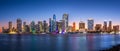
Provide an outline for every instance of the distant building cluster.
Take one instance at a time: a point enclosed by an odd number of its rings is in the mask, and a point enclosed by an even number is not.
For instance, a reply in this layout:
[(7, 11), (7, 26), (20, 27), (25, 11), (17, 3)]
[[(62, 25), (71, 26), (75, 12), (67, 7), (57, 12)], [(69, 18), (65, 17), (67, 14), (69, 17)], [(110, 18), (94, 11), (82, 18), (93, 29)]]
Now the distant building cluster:
[(46, 20), (42, 21), (38, 21), (37, 25), (33, 20), (28, 26), (26, 23), (27, 22), (22, 22), (22, 20), (20, 18), (16, 20), (16, 27), (13, 27), (13, 24), (10, 20), (8, 23), (8, 27), (6, 30), (3, 26), (2, 29), (2, 33), (17, 34), (26, 34), (30, 33), (35, 34), (40, 34), (45, 33), (58, 34), (73, 33), (119, 33), (119, 25), (116, 25), (112, 26), (112, 20), (111, 22), (110, 20), (108, 25), (107, 21), (103, 21), (105, 22), (102, 24), (94, 24), (94, 19), (88, 19), (87, 22), (87, 28), (85, 27), (86, 25), (83, 21), (80, 21), (79, 24), (79, 28), (80, 29), (76, 30), (76, 24), (74, 21), (72, 26), (69, 26), (69, 14), (63, 14), (62, 19), (63, 20), (58, 21), (56, 20), (56, 16), (54, 13), (53, 18), (49, 18), (49, 23), (46, 22)]

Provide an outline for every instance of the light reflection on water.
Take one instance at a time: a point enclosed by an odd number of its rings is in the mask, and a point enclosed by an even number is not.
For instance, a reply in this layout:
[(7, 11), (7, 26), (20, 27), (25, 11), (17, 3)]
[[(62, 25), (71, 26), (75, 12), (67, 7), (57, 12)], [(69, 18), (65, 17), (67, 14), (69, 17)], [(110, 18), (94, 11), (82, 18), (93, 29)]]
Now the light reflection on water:
[(98, 51), (104, 49), (110, 48), (114, 45), (120, 44), (120, 35), (109, 35), (105, 34), (107, 35), (92, 34), (85, 35), (75, 34), (69, 35), (71, 34), (67, 35), (47, 35), (49, 34), (43, 35), (11, 35), (3, 34), (5, 35), (0, 35), (0, 51)]

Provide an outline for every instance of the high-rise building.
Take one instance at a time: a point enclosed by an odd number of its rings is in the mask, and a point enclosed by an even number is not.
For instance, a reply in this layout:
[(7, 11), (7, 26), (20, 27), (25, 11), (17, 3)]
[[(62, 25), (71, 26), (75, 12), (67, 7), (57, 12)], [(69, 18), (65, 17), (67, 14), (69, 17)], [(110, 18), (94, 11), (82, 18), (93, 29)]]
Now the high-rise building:
[(49, 32), (52, 32), (52, 21), (50, 17), (49, 20)]
[(26, 22), (23, 22), (23, 28), (26, 24)]
[(92, 19), (88, 19), (88, 31), (93, 31), (94, 29), (94, 20)]
[(12, 22), (10, 20), (8, 24), (9, 26), (8, 25), (9, 29), (8, 27), (10, 33), (11, 31), (12, 33)]
[(47, 29), (48, 26), (47, 25), (46, 21), (44, 19), (43, 24), (43, 30), (44, 32), (48, 32)]
[(54, 22), (55, 21), (51, 20), (51, 26), (52, 24), (51, 31), (54, 32)]
[(26, 24), (26, 22), (23, 22), (23, 26), (27, 25)]
[(5, 33), (5, 29), (6, 28), (2, 27), (2, 33)]
[(79, 24), (79, 32), (85, 32), (85, 23), (82, 21), (80, 21)]
[(30, 31), (30, 27), (27, 25), (25, 25), (25, 33), (29, 33)]
[(68, 32), (72, 32), (72, 26), (68, 26)]
[(26, 22), (23, 22), (23, 32), (26, 32)]
[(30, 32), (34, 34), (36, 33), (36, 29), (35, 22), (33, 20), (30, 25)]
[(59, 22), (57, 20), (56, 25), (56, 33), (59, 33), (59, 23), (58, 25)]
[(62, 32), (60, 33), (64, 34), (65, 32), (65, 20), (60, 20), (62, 24)]
[(39, 20), (37, 26), (36, 24), (36, 29), (37, 33), (40, 33), (40, 22)]
[(85, 29), (85, 23), (82, 21), (80, 21), (79, 24), (79, 29)]
[(103, 32), (107, 32), (107, 21), (104, 21), (103, 28)]
[(62, 33), (62, 21), (58, 21), (60, 22), (57, 22), (57, 29), (58, 33)]
[(119, 25), (115, 25), (114, 27), (113, 25), (113, 29), (114, 33), (119, 33)]
[(53, 18), (53, 23), (52, 21), (53, 25), (53, 30), (55, 33), (57, 28), (56, 25), (56, 15), (54, 13)]
[(36, 33), (40, 33), (40, 28), (39, 24), (34, 25), (36, 26)]
[(20, 33), (22, 32), (22, 20), (21, 19), (17, 19), (17, 32)]
[(64, 22), (64, 25), (62, 26), (65, 26), (65, 32), (69, 31), (68, 30), (68, 26), (69, 22), (68, 17), (70, 16), (67, 14), (63, 14), (62, 20), (63, 18)]
[(101, 30), (101, 26), (103, 25), (99, 24), (96, 24), (95, 29), (95, 31), (99, 32), (98, 31), (100, 32)]
[(76, 30), (76, 24), (77, 23), (73, 22), (72, 32), (75, 32)]
[(44, 32), (43, 31), (43, 25), (42, 21), (39, 22), (40, 26), (40, 33)]
[(112, 21), (109, 21), (108, 32), (111, 32), (112, 30)]

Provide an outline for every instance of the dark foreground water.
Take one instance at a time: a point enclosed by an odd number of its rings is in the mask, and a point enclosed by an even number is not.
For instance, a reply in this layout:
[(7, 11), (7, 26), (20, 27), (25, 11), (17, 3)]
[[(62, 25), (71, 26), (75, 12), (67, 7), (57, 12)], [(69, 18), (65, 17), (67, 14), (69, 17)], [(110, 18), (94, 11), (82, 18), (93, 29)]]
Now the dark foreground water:
[(59, 35), (51, 35), (47, 34), (41, 35), (14, 35), (0, 34), (0, 51), (97, 51), (101, 50), (108, 49), (115, 45), (120, 44), (120, 35), (111, 35), (107, 34), (103, 35), (97, 34), (86, 34), (88, 35), (75, 34)]

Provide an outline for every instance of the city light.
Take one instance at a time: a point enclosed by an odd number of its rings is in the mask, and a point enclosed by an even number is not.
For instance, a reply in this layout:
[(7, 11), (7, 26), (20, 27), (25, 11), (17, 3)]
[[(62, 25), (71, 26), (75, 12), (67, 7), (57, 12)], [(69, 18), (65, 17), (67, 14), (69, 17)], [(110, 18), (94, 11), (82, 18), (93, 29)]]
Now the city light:
[[(2, 27), (2, 33), (17, 34), (26, 34), (30, 33), (35, 34), (44, 34), (48, 33), (53, 34), (59, 34), (74, 33), (85, 33), (83, 34), (88, 33), (99, 33), (103, 34), (101, 33), (105, 34), (109, 33), (112, 34), (116, 33), (117, 35), (119, 32), (119, 25), (112, 25), (112, 21), (111, 20), (109, 21), (104, 21), (102, 26), (102, 24), (96, 24), (95, 25), (94, 20), (93, 18), (89, 18), (87, 21), (87, 23), (83, 22), (85, 21), (80, 21), (78, 25), (80, 26), (78, 27), (80, 28), (76, 29), (76, 24), (77, 26), (76, 21), (75, 23), (74, 21), (72, 26), (69, 25), (69, 20), (68, 22), (69, 18), (69, 14), (63, 14), (63, 16), (61, 20), (57, 21), (56, 18), (57, 17), (54, 13), (53, 16), (53, 18), (49, 18), (49, 22), (48, 24), (46, 20), (40, 21), (39, 20), (37, 24), (36, 25), (35, 21), (33, 21), (28, 25), (27, 26), (26, 22), (22, 22), (22, 21), (19, 17), (16, 21), (16, 27), (17, 28), (13, 27), (13, 25), (12, 21), (9, 21), (8, 24), (8, 28)], [(87, 24), (87, 28), (85, 27)]]
[[(112, 34), (115, 33), (119, 33), (119, 25), (112, 25), (112, 21), (111, 20), (109, 21), (104, 21), (102, 26), (102, 24), (97, 24), (93, 23), (95, 22), (93, 18), (89, 18), (87, 21), (87, 23), (84, 23), (86, 22), (80, 20), (79, 25), (78, 23), (79, 28), (77, 30), (76, 27), (77, 26), (76, 21), (75, 23), (74, 21), (72, 26), (69, 25), (69, 20), (68, 22), (69, 18), (69, 14), (63, 14), (63, 16), (61, 20), (57, 21), (56, 18), (57, 17), (54, 13), (53, 16), (53, 18), (49, 18), (49, 22), (48, 24), (46, 20), (40, 21), (37, 22), (39, 23), (35, 23), (35, 21), (33, 21), (29, 24), (27, 25), (26, 23), (28, 22), (22, 22), (22, 19), (18, 18), (16, 21), (16, 27), (17, 28), (13, 27), (13, 22), (11, 21), (8, 22), (8, 28), (6, 28), (2, 27), (2, 33), (17, 34), (25, 34), (23, 33), (28, 34), (28, 33), (37, 34), (43, 34), (47, 33), (54, 34), (59, 34), (74, 33), (101, 33), (105, 34), (108, 33)], [(87, 29), (86, 27), (87, 24)]]
[(11, 32), (8, 34), (16, 34), (16, 32)]

